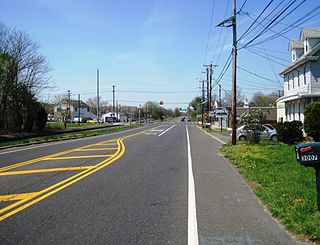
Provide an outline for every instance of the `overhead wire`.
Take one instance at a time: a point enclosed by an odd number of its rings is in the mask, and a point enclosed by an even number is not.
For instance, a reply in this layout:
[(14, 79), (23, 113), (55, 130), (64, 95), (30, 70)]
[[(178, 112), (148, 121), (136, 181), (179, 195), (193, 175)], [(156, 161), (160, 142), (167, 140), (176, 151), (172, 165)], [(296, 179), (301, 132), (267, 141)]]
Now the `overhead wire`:
[(211, 36), (211, 32), (213, 24), (213, 20), (215, 5), (215, 0), (213, 0), (211, 15), (210, 20), (209, 29), (208, 33), (207, 42), (206, 46), (204, 59), (203, 61), (203, 65), (205, 64), (206, 60), (209, 47), (210, 38)]
[(270, 0), (268, 4), (265, 7), (260, 13), (257, 17), (251, 24), (247, 29), (240, 37), (237, 41), (238, 42), (247, 34), (256, 22), (269, 7), (274, 0)]
[(245, 44), (240, 48), (239, 49), (245, 48), (246, 47), (252, 43), (264, 33), (267, 29), (268, 28), (279, 18), (296, 2), (296, 0), (292, 0), (281, 12), (274, 17), (273, 18), (262, 31), (258, 32), (260, 33), (258, 34), (253, 38)]
[[(217, 44), (214, 52), (212, 56), (211, 63), (213, 63), (213, 61), (216, 55), (218, 48), (220, 44), (221, 35), (222, 35), (223, 28), (221, 28), (219, 34)], [(228, 0), (225, 11), (224, 15), (224, 19), (226, 18), (228, 9), (229, 8), (230, 0)], [(221, 50), (223, 47), (223, 43), (221, 46)], [(217, 64), (218, 62), (219, 61), (214, 62)]]
[[(253, 45), (248, 46), (250, 47), (255, 46), (261, 44), (275, 39), (279, 37), (279, 34), (283, 34), (282, 35), (296, 28), (301, 27), (302, 24), (310, 20), (320, 14), (320, 4), (300, 18), (289, 25), (285, 28), (273, 35), (262, 40), (258, 42)], [(305, 19), (306, 18), (308, 19)]]

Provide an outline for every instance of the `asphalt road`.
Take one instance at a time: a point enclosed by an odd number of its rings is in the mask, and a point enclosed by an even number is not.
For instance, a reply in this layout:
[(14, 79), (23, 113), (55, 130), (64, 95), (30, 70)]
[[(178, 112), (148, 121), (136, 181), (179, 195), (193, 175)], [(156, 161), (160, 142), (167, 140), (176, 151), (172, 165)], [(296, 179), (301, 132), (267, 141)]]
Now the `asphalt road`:
[(293, 244), (297, 243), (269, 214), (237, 173), (218, 153), (221, 142), (210, 137), (191, 123), (173, 121), (157, 125), (149, 125), (143, 128), (115, 134), (50, 144), (16, 148), (0, 151), (0, 244), (164, 244)]

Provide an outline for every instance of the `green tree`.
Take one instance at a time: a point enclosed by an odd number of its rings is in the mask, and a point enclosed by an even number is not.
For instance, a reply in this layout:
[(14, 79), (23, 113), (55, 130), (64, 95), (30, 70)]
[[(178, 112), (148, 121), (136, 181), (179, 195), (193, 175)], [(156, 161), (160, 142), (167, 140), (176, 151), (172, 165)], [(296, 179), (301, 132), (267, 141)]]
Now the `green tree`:
[(197, 111), (201, 109), (201, 105), (202, 99), (199, 95), (198, 97), (195, 97), (189, 104), (189, 108), (190, 106), (194, 109), (193, 110)]
[(260, 135), (263, 128), (262, 128), (261, 124), (263, 124), (267, 118), (267, 114), (263, 111), (260, 109), (250, 109), (247, 113), (243, 113), (240, 117), (240, 118), (239, 122), (243, 125), (245, 125), (244, 130), (250, 143), (258, 143), (260, 140)]
[(314, 140), (314, 141), (319, 142), (320, 138), (320, 101), (318, 101), (310, 104), (305, 108), (304, 115), (305, 116), (304, 121), (304, 129), (307, 135), (311, 136)]
[(44, 107), (40, 107), (40, 108), (37, 113), (36, 120), (35, 119), (36, 127), (39, 128), (37, 129), (41, 131), (45, 128), (47, 120), (47, 113)]

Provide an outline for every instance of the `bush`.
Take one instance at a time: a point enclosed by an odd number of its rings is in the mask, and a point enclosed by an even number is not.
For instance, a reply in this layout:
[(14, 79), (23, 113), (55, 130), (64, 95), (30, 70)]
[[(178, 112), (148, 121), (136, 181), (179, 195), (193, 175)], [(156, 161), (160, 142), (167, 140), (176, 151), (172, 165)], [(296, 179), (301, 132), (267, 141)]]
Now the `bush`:
[(34, 120), (34, 116), (30, 113), (28, 113), (26, 117), (26, 120), (24, 124), (24, 131), (29, 132), (31, 132), (33, 128)]
[(314, 140), (315, 141), (319, 141), (320, 139), (320, 101), (318, 101), (308, 105), (305, 109), (304, 113), (305, 117), (304, 122), (304, 128), (307, 135), (312, 137)]
[(37, 128), (39, 128), (37, 129), (41, 131), (45, 128), (47, 121), (47, 114), (45, 108), (41, 107), (38, 111), (36, 117), (35, 123)]
[(261, 123), (262, 125), (265, 121), (267, 117), (266, 113), (260, 109), (250, 109), (247, 113), (243, 113), (240, 117), (239, 121), (242, 125), (246, 125), (247, 126), (243, 128), (247, 136), (248, 141), (253, 144), (255, 144), (259, 143), (260, 139), (260, 135), (262, 130)]
[(299, 142), (303, 140), (303, 132), (302, 130), (303, 126), (301, 122), (299, 121), (290, 121), (292, 122), (288, 122), (280, 123), (282, 122), (277, 123), (276, 127), (277, 133), (277, 139), (287, 144), (293, 144), (297, 142)]

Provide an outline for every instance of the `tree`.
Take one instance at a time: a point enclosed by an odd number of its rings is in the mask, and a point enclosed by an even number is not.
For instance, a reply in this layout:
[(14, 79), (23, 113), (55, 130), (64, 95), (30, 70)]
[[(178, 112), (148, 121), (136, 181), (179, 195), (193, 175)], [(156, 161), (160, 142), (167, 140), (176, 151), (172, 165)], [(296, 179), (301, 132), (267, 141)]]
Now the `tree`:
[[(92, 113), (97, 114), (97, 109), (98, 101), (96, 96), (92, 97), (91, 97), (86, 100), (86, 104), (89, 106)], [(99, 114), (101, 115), (107, 112), (108, 106), (108, 102), (103, 100), (102, 99), (99, 95)]]
[(262, 107), (275, 106), (276, 104), (276, 100), (278, 97), (279, 96), (275, 93), (274, 92), (268, 95), (266, 95), (261, 92), (258, 92), (254, 94), (250, 103), (249, 102), (250, 107)]
[(305, 108), (304, 115), (305, 116), (304, 121), (304, 129), (307, 135), (311, 136), (312, 137), (314, 141), (319, 142), (320, 138), (320, 101), (318, 101), (310, 104)]
[(41, 131), (45, 128), (47, 120), (47, 113), (44, 107), (40, 107), (40, 108), (37, 113), (36, 120), (35, 119), (36, 127), (37, 127), (39, 131)]
[[(221, 102), (222, 106), (222, 107), (231, 106), (232, 104), (232, 96), (231, 91), (225, 91), (224, 97), (223, 97)], [(245, 96), (242, 93), (241, 89), (237, 86), (237, 93), (236, 98), (237, 102), (237, 106), (243, 106), (243, 101)]]
[(0, 129), (20, 131), (23, 123), (29, 124), (24, 128), (32, 129), (30, 118), (34, 118), (38, 108), (35, 110), (29, 106), (35, 106), (37, 101), (36, 95), (40, 93), (43, 89), (48, 88), (50, 84), (48, 74), (50, 69), (46, 61), (45, 57), (38, 53), (39, 48), (38, 44), (31, 40), (29, 36), (25, 33), (14, 29), (10, 29), (0, 24)]
[(244, 130), (250, 143), (258, 143), (260, 140), (260, 134), (262, 130), (261, 123), (262, 125), (265, 121), (267, 117), (266, 113), (260, 109), (251, 109), (247, 112), (242, 114), (239, 121), (242, 125), (245, 125)]
[(202, 99), (199, 95), (198, 97), (195, 97), (189, 104), (189, 108), (190, 106), (194, 109), (192, 110), (199, 111), (201, 109), (201, 105)]
[(174, 117), (178, 117), (181, 116), (180, 108), (175, 108), (174, 111)]

